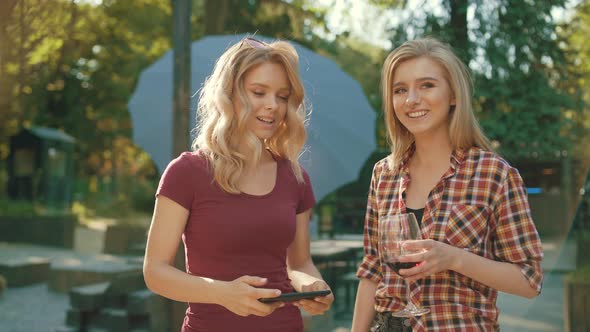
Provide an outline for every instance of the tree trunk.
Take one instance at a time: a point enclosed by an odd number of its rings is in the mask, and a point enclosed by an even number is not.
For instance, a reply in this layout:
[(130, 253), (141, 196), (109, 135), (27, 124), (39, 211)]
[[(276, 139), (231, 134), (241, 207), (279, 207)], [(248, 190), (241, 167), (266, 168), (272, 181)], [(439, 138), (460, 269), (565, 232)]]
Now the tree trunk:
[[(59, 51), (59, 56), (56, 63), (55, 70), (53, 74), (53, 82), (57, 82), (61, 79), (65, 80), (66, 75), (63, 68), (66, 61), (66, 57), (77, 41), (70, 37), (75, 35), (76, 25), (78, 18), (78, 5), (76, 0), (70, 0), (70, 20), (65, 27), (62, 46)], [(64, 108), (60, 100), (63, 100), (63, 96), (65, 88), (60, 91), (56, 91), (48, 95), (47, 102), (47, 112), (56, 119), (60, 119), (61, 117), (66, 115), (69, 110)]]
[(462, 60), (467, 64), (470, 60), (469, 49), (468, 28), (467, 23), (467, 16), (468, 0), (449, 0), (451, 17), (450, 22), (452, 33), (452, 39), (451, 44), (455, 49)]
[[(4, 71), (5, 67), (5, 63), (7, 56), (9, 47), (8, 38), (6, 32), (6, 26), (18, 0), (6, 0), (4, 1), (0, 1), (0, 118), (4, 124), (8, 119), (8, 113), (10, 112), (11, 88), (12, 85), (7, 78)], [(0, 128), (0, 132), (4, 132), (5, 128)]]
[(205, 9), (205, 27), (204, 31), (205, 35), (220, 34), (224, 32), (225, 25), (228, 15), (228, 4), (229, 0), (206, 0)]
[(190, 0), (172, 0), (173, 10), (173, 22), (174, 26), (173, 33), (173, 57), (174, 61), (173, 66), (173, 125), (172, 133), (173, 137), (172, 158), (176, 157), (181, 153), (187, 150), (190, 144), (189, 126), (190, 120), (190, 104), (191, 54), (190, 18), (191, 16), (191, 7)]
[(6, 29), (7, 23), (18, 0), (5, 0), (0, 2), (0, 78), (4, 77), (3, 72), (4, 74), (4, 52), (9, 48), (4, 46), (7, 45), (7, 40)]
[(25, 0), (19, 0), (19, 31), (20, 35), (19, 39), (18, 56), (18, 72), (19, 70), (18, 78), (18, 82), (17, 97), (18, 105), (19, 123), (27, 119), (26, 112), (24, 108), (24, 103), (25, 95), (24, 97), (25, 74), (25, 41), (26, 37), (25, 26)]

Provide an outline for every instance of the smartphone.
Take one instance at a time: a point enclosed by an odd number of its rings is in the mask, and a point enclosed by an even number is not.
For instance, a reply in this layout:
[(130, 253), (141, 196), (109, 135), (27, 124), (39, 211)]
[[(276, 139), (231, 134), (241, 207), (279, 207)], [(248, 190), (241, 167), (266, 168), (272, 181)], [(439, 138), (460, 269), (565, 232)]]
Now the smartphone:
[(312, 299), (321, 296), (325, 296), (331, 293), (331, 290), (319, 290), (321, 291), (302, 292), (284, 293), (279, 296), (271, 298), (263, 298), (259, 299), (260, 302), (267, 303), (278, 302), (276, 301), (283, 302), (290, 302), (299, 300), (304, 299)]

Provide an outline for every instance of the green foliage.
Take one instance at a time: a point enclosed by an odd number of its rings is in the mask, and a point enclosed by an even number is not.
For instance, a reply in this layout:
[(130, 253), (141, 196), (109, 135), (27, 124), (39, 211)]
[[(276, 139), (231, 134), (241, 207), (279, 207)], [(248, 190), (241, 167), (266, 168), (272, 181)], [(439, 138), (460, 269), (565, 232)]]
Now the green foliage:
[[(59, 128), (77, 139), (76, 167), (79, 179), (108, 178), (114, 183), (104, 195), (115, 197), (136, 197), (130, 186), (116, 185), (129, 177), (140, 183), (155, 180), (155, 169), (149, 157), (131, 142), (131, 126), (127, 103), (142, 70), (170, 48), (171, 20), (170, 2), (157, 0), (105, 1), (99, 6), (63, 0), (24, 0), (17, 3), (5, 21), (0, 22), (0, 46), (0, 57), (0, 97), (5, 96), (0, 102), (0, 119), (10, 119), (10, 121), (0, 121), (0, 160), (7, 158), (7, 138), (22, 127), (33, 124)], [(80, 188), (75, 194), (79, 199), (85, 199), (95, 194), (91, 187)]]
[[(562, 130), (569, 125), (569, 120), (564, 116), (564, 112), (574, 107), (574, 96), (559, 88), (558, 82), (569, 79), (567, 68), (568, 64), (555, 34), (555, 24), (551, 16), (551, 10), (564, 4), (553, 1), (538, 1), (533, 4), (510, 0), (500, 2), (496, 8), (487, 15), (495, 18), (495, 26), (488, 22), (478, 34), (480, 43), (475, 44), (482, 48), (487, 56), (487, 62), (478, 73), (476, 94), (480, 118), (487, 133), (491, 138), (500, 142), (500, 149), (508, 158), (541, 158), (552, 159), (560, 155), (562, 151), (569, 151), (574, 133)], [(477, 18), (484, 23), (484, 14), (480, 11)]]
[(0, 215), (4, 216), (8, 216), (12, 217), (17, 216), (31, 217), (40, 215), (39, 210), (33, 203), (24, 201), (16, 201), (5, 199), (0, 199)]
[[(24, 126), (37, 125), (59, 128), (78, 139), (75, 164), (77, 169), (76, 201), (85, 203), (87, 211), (115, 211), (119, 213), (136, 209), (151, 210), (157, 177), (153, 163), (147, 155), (133, 144), (130, 138), (132, 129), (127, 106), (128, 100), (137, 83), (140, 72), (171, 48), (172, 26), (172, 10), (170, 1), (150, 0), (118, 0), (104, 1), (99, 5), (69, 0), (24, 0), (3, 2), (0, 26), (0, 120), (0, 165), (4, 165), (8, 152), (8, 138)], [(203, 37), (209, 25), (220, 28), (209, 33), (230, 33), (255, 32), (306, 42), (310, 42), (311, 25), (322, 21), (323, 12), (304, 1), (244, 1), (228, 0), (218, 1), (203, 0), (193, 2), (191, 33), (194, 39)], [(217, 12), (206, 11), (212, 8)]]
[[(8, 0), (0, 6), (0, 166), (8, 155), (7, 138), (24, 126), (39, 125), (59, 128), (78, 139), (76, 164), (78, 181), (75, 200), (85, 202), (87, 210), (151, 209), (157, 176), (150, 158), (131, 142), (131, 126), (127, 103), (142, 71), (171, 48), (172, 10), (170, 1), (150, 0), (109, 0), (95, 6), (85, 2), (62, 0)], [(501, 144), (501, 151), (509, 157), (554, 156), (555, 151), (570, 150), (572, 140), (578, 143), (579, 151), (587, 151), (578, 136), (590, 129), (590, 120), (583, 101), (589, 101), (589, 45), (585, 43), (590, 19), (587, 0), (581, 4), (574, 19), (557, 28), (550, 16), (551, 9), (562, 6), (564, 1), (452, 1), (446, 0), (442, 2), (447, 11), (441, 15), (417, 10), (391, 32), (394, 47), (409, 38), (422, 35), (435, 35), (455, 45), (462, 45), (456, 26), (449, 24), (458, 13), (452, 5), (463, 4), (473, 7), (474, 18), (469, 27), (469, 40), (462, 56), (468, 60), (476, 78), (476, 111), (488, 135)], [(387, 51), (353, 39), (345, 32), (330, 41), (316, 36), (318, 29), (329, 33), (324, 17), (329, 9), (319, 8), (310, 0), (281, 1), (194, 0), (191, 33), (194, 40), (208, 34), (256, 33), (294, 40), (334, 60), (361, 84), (378, 116), (376, 132), (379, 148), (386, 147), (379, 86), (381, 66)], [(382, 8), (400, 8), (408, 5), (406, 0), (369, 0)], [(368, 179), (363, 178), (349, 188), (366, 187)]]
[(50, 208), (34, 202), (13, 200), (9, 199), (0, 199), (0, 216), (7, 217), (28, 217), (51, 216), (69, 216), (72, 214), (70, 211), (58, 210)]
[[(449, 10), (441, 16), (428, 12), (421, 16), (416, 13), (396, 28), (392, 40), (394, 46), (410, 38), (428, 35), (437, 37), (455, 46), (467, 44), (467, 50), (457, 49), (458, 53), (468, 61), (475, 77), (475, 110), (487, 135), (499, 144), (499, 151), (510, 159), (529, 159), (534, 158), (551, 159), (570, 151), (572, 142), (580, 131), (569, 130), (575, 126), (573, 115), (583, 112), (576, 94), (559, 83), (572, 79), (572, 75), (568, 68), (571, 63), (565, 55), (561, 40), (556, 33), (556, 24), (551, 15), (552, 9), (564, 7), (565, 1), (537, 1), (533, 2), (512, 0), (482, 1), (465, 1), (445, 0), (444, 4)], [(468, 31), (469, 38), (467, 42), (457, 39), (460, 35), (450, 23), (459, 15), (467, 15), (467, 10), (454, 12), (450, 9), (462, 2), (473, 10), (474, 16)]]
[[(557, 29), (558, 35), (561, 41), (561, 47), (564, 49), (566, 58), (568, 59), (570, 80), (562, 80), (560, 86), (563, 89), (568, 91), (576, 96), (577, 105), (571, 110), (566, 111), (565, 115), (570, 119), (570, 125), (567, 130), (576, 134), (574, 142), (573, 154), (583, 161), (577, 172), (577, 182), (582, 183), (590, 167), (590, 150), (587, 142), (590, 135), (590, 45), (586, 40), (590, 34), (590, 1), (586, 0), (579, 3), (575, 10), (573, 17), (562, 24)], [(583, 111), (575, 111), (579, 109)]]
[(370, 0), (369, 2), (380, 7), (385, 8), (394, 8), (398, 7), (402, 8), (406, 6), (407, 4), (407, 0)]
[(323, 19), (324, 11), (314, 6), (313, 1), (299, 0), (290, 1), (274, 0), (252, 0), (248, 1), (236, 0), (203, 0), (196, 3), (201, 9), (197, 15), (204, 25), (203, 35), (224, 34), (254, 33), (294, 40), (304, 40), (311, 37), (311, 28), (324, 25)]

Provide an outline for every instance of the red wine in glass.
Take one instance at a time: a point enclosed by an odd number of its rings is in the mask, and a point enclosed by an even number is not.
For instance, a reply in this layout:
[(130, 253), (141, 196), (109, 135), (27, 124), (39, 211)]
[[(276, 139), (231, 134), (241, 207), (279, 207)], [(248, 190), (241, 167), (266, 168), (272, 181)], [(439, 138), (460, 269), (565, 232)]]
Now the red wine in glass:
[(402, 269), (409, 269), (414, 267), (418, 265), (420, 263), (414, 262), (394, 262), (392, 263), (388, 262), (387, 265), (399, 275), (399, 270)]

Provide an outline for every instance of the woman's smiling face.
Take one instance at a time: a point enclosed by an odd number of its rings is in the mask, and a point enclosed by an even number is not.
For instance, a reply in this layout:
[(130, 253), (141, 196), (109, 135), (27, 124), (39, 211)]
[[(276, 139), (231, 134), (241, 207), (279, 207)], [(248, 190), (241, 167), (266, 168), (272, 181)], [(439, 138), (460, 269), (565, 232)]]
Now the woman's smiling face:
[[(249, 102), (251, 106), (251, 112), (247, 120), (247, 128), (257, 137), (262, 140), (271, 138), (275, 133), (286, 116), (288, 101), (291, 91), (290, 81), (284, 68), (281, 64), (265, 62), (250, 69), (244, 74), (243, 85)], [(233, 98), (234, 108), (238, 114), (243, 108), (238, 98)]]
[(435, 134), (441, 130), (448, 131), (449, 114), (451, 106), (455, 105), (455, 99), (449, 83), (445, 69), (433, 60), (427, 57), (418, 57), (401, 62), (394, 72), (392, 88), (393, 92), (393, 107), (397, 118), (407, 130), (417, 138), (423, 135)]

